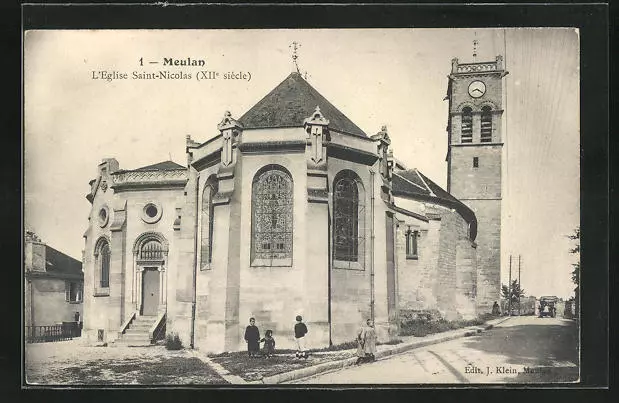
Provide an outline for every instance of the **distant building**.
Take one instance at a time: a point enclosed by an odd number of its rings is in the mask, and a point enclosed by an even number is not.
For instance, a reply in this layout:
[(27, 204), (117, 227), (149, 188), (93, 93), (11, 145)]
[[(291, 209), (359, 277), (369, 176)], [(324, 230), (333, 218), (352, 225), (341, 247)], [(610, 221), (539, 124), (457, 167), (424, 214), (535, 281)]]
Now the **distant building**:
[(46, 326), (58, 324), (64, 322), (75, 322), (78, 313), (80, 321), (83, 314), (83, 275), (81, 262), (43, 243), (33, 232), (26, 231), (24, 248), (25, 256), (25, 302), (24, 321), (26, 326)]

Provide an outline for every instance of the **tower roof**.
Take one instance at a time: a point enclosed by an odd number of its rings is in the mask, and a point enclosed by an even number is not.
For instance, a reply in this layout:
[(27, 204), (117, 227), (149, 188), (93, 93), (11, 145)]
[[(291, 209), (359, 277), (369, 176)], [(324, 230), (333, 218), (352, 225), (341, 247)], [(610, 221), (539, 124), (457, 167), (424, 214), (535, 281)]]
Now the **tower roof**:
[(339, 132), (361, 137), (368, 137), (365, 133), (307, 82), (302, 77), (298, 72), (293, 72), (275, 88), (242, 116), (239, 120), (246, 129), (257, 128), (302, 127), (305, 119), (312, 115), (318, 105), (325, 118), (329, 120), (329, 127)]
[(168, 160), (169, 161), (164, 161), (154, 164), (138, 168), (132, 171), (152, 171), (173, 170), (184, 169), (185, 167), (175, 162)]

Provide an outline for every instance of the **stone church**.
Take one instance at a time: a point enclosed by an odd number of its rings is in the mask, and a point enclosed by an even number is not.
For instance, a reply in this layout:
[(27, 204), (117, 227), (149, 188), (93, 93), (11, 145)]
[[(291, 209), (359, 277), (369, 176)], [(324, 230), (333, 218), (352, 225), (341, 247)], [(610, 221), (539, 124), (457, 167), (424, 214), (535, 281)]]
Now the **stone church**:
[(461, 63), (453, 59), (447, 87), (449, 110), (447, 125), (447, 190), (443, 189), (417, 169), (409, 168), (395, 158), (386, 126), (369, 136), (294, 71), (240, 118), (225, 112), (216, 136), (202, 143), (186, 138), (186, 165), (167, 161), (136, 169), (123, 169), (113, 157), (100, 163), (86, 199), (93, 205), (84, 237), (84, 332), (91, 342), (149, 343), (165, 332), (178, 334), (184, 345), (212, 353), (245, 349), (244, 330), (250, 317), (255, 317), (261, 333), (272, 328), (279, 348), (292, 348), (295, 315), (302, 315), (309, 329), (308, 347), (323, 347), (352, 340), (358, 327), (367, 317), (374, 320), (380, 342), (397, 338), (402, 315), (433, 311), (447, 319), (470, 318), (490, 311), (500, 292), (501, 156), (502, 77), (506, 75), (500, 55), (493, 62)]

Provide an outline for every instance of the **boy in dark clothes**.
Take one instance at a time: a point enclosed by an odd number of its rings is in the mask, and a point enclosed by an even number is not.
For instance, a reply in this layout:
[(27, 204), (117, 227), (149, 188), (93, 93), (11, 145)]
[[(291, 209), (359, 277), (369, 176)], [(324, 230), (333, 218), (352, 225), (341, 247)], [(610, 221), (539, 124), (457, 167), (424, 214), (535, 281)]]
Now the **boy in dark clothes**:
[(272, 336), (272, 330), (267, 330), (265, 334), (265, 337), (260, 340), (260, 342), (264, 342), (263, 355), (264, 353), (265, 358), (269, 358), (273, 356), (275, 349), (275, 341), (273, 337)]
[(296, 318), (297, 323), (295, 324), (294, 329), (295, 335), (295, 339), (297, 346), (296, 358), (303, 358), (307, 359), (308, 355), (305, 349), (305, 341), (304, 337), (308, 330), (306, 326), (302, 321), (302, 318), (299, 314)]
[(260, 336), (259, 330), (255, 324), (255, 320), (253, 317), (249, 319), (250, 325), (246, 327), (245, 335), (244, 338), (247, 343), (248, 347), (248, 353), (249, 357), (253, 357), (258, 355), (259, 350)]

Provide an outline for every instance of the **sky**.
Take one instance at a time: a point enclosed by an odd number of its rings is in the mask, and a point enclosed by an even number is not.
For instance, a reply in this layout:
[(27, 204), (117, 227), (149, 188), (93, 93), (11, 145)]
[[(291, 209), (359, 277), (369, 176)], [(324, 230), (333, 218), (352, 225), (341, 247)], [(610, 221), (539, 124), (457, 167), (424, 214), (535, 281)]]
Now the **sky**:
[[(502, 280), (508, 283), (510, 254), (512, 258), (512, 277), (517, 278), (519, 255), (522, 285), (527, 295), (555, 295), (566, 298), (574, 294), (570, 274), (577, 257), (568, 253), (573, 244), (567, 237), (580, 224), (579, 53), (578, 31), (570, 28), (504, 29), (178, 30), (68, 30), (27, 32), (24, 39), (24, 224), (51, 246), (80, 260), (91, 207), (85, 196), (103, 158), (115, 157), (123, 169), (132, 169), (170, 159), (185, 166), (185, 135), (201, 143), (217, 134), (217, 126), (228, 109), (237, 119), (296, 69), (291, 58), (293, 40), (299, 43), (297, 63), (310, 84), (370, 136), (387, 124), (395, 156), (409, 168), (416, 168), (446, 189), (447, 112), (446, 89), (453, 56), (465, 63), (473, 61), (473, 40), (478, 40), (476, 61), (493, 61), (498, 54), (503, 54), (508, 75), (504, 78), (503, 125)], [(178, 67), (162, 67), (163, 58), (206, 60), (206, 66), (182, 69), (193, 74), (190, 80), (133, 80), (132, 74), (163, 70), (178, 71)], [(129, 79), (108, 81), (92, 78), (95, 71), (126, 73)], [(219, 79), (197, 81), (194, 74), (201, 69), (219, 72)], [(250, 80), (222, 80), (226, 72), (249, 73)]]

